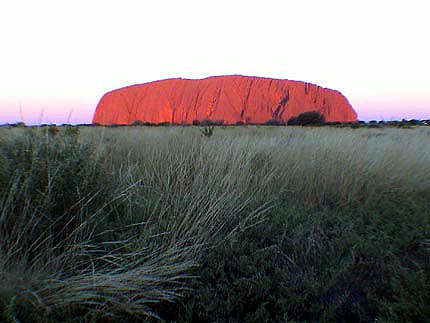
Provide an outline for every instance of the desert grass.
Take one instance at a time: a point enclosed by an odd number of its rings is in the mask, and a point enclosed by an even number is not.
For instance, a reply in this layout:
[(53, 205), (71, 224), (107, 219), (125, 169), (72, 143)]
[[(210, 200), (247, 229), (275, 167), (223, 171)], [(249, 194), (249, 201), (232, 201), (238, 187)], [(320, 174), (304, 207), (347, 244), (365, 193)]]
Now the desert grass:
[[(191, 289), (189, 281), (198, 276), (198, 269), (208, 251), (259, 226), (270, 223), (274, 210), (288, 209), (294, 212), (299, 205), (304, 210), (353, 210), (367, 204), (371, 205), (388, 195), (405, 196), (427, 196), (430, 192), (430, 131), (423, 127), (411, 129), (352, 129), (253, 126), (249, 127), (216, 127), (212, 137), (203, 136), (198, 127), (101, 127), (61, 128), (58, 133), (47, 128), (26, 129), (18, 128), (0, 128), (0, 313), (0, 319), (11, 322), (70, 320), (80, 316), (84, 320), (129, 318), (143, 320), (158, 317), (157, 306), (182, 298)], [(424, 229), (418, 244), (428, 247), (429, 232)]]
[[(174, 166), (183, 171), (189, 166), (189, 174), (178, 174), (183, 177), (201, 175), (205, 172), (212, 171), (208, 178), (220, 182), (233, 182), (242, 186), (238, 189), (243, 191), (251, 180), (255, 182), (267, 196), (276, 196), (281, 189), (285, 194), (302, 198), (306, 203), (329, 204), (331, 199), (346, 205), (359, 202), (368, 195), (394, 190), (414, 192), (428, 189), (430, 155), (429, 128), (423, 128), (401, 131), (397, 129), (342, 129), (287, 127), (277, 128), (257, 127), (232, 127), (218, 128), (214, 136), (206, 139), (194, 128), (127, 128), (109, 129), (109, 135), (103, 128), (97, 131), (105, 132), (103, 140), (111, 144), (111, 156), (127, 156), (128, 162), (134, 162), (139, 167), (143, 166), (144, 173), (154, 176), (160, 175), (156, 182), (170, 181)], [(112, 160), (117, 166), (124, 162), (122, 157), (120, 160)], [(186, 165), (176, 165), (177, 160), (183, 161)], [(263, 182), (270, 182), (268, 191)], [(224, 173), (222, 169), (226, 169), (231, 173)], [(178, 182), (185, 183), (182, 177)]]

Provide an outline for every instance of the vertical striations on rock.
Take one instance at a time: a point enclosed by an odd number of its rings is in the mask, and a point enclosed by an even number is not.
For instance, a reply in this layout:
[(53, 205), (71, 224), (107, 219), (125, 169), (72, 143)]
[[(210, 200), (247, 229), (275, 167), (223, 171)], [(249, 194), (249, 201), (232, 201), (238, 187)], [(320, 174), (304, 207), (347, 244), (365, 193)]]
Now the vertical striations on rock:
[(269, 120), (274, 119), (285, 122), (290, 118), (306, 111), (317, 111), (324, 115), (327, 121), (351, 122), (357, 120), (357, 115), (348, 101), (339, 91), (327, 89), (313, 84), (297, 81), (234, 75), (230, 76), (216, 76), (198, 80), (182, 79), (170, 79), (129, 86), (106, 93), (101, 99), (97, 106), (92, 122), (105, 125), (114, 124), (131, 124), (138, 120), (144, 122), (157, 123), (167, 122), (172, 123), (190, 124), (195, 120), (202, 120), (222, 121), (226, 124), (234, 124), (238, 122), (249, 123), (265, 123)]

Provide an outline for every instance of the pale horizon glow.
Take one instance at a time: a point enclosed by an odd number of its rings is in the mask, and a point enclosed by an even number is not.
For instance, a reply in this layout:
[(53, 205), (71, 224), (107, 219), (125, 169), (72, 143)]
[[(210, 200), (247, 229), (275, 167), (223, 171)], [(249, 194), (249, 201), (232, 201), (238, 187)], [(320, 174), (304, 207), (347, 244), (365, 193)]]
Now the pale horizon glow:
[(427, 39), (430, 26), (426, 0), (395, 1), (381, 0), (376, 1), (314, 0), (304, 1), (272, 0), (258, 1), (148, 0), (101, 1), (16, 0), (0, 2), (0, 124), (23, 121), (28, 124), (47, 123), (89, 123), (99, 100), (105, 92), (128, 85), (175, 77), (190, 78), (237, 74), (306, 81), (343, 92), (357, 112), (360, 120), (430, 119), (430, 44)]

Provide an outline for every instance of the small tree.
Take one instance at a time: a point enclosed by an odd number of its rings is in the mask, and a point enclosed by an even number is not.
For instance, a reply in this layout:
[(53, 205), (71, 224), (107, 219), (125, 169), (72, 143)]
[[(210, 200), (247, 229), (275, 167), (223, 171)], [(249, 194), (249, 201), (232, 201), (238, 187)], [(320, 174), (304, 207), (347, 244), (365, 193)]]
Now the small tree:
[(325, 123), (325, 117), (320, 113), (316, 111), (308, 111), (310, 112), (305, 112), (298, 115), (297, 117), (293, 117), (288, 120), (287, 124), (290, 125), (299, 125), (303, 126), (316, 125), (321, 125)]
[(58, 127), (55, 125), (50, 125), (48, 128), (48, 134), (53, 137), (57, 135), (60, 131)]
[(15, 127), (26, 127), (26, 124), (23, 122), (16, 122), (18, 123), (10, 124), (10, 126)]
[(209, 119), (205, 119), (200, 122), (201, 127), (202, 126), (219, 126), (224, 124), (224, 120), (215, 120)]
[(282, 120), (276, 119), (268, 119), (270, 120), (266, 121), (266, 125), (270, 125), (274, 126), (285, 125), (285, 124)]
[(200, 129), (200, 133), (201, 131), (202, 135), (208, 138), (212, 136), (214, 132), (214, 126), (212, 125), (208, 125), (210, 126), (205, 126), (201, 128)]
[(134, 126), (140, 126), (144, 125), (143, 121), (139, 120), (135, 120), (132, 124)]

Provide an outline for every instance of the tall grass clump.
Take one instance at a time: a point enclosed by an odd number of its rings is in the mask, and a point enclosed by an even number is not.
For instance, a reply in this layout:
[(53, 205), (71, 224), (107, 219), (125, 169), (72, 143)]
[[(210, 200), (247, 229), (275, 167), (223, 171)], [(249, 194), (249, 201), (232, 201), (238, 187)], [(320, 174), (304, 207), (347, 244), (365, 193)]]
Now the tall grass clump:
[(181, 275), (192, 261), (179, 256), (176, 246), (149, 248), (142, 246), (136, 247), (134, 239), (114, 240), (108, 229), (115, 229), (116, 223), (109, 218), (124, 211), (123, 198), (133, 189), (121, 187), (121, 183), (116, 183), (112, 173), (107, 172), (102, 160), (103, 155), (89, 142), (79, 141), (78, 133), (66, 130), (63, 136), (49, 128), (29, 132), (1, 145), (2, 166), (0, 200), (0, 232), (1, 236), (0, 253), (0, 310), (2, 321), (38, 322), (38, 320), (53, 320), (84, 315), (92, 315), (104, 317), (116, 317), (120, 313), (135, 316), (151, 316), (150, 303), (172, 299), (181, 288)]
[[(207, 155), (197, 143), (188, 145), (176, 136), (167, 136), (161, 143), (153, 142), (143, 149), (134, 150), (136, 142), (122, 142), (110, 134), (101, 133), (94, 137), (80, 135), (77, 129), (44, 127), (23, 132), (2, 141), (1, 234), (1, 269), (2, 285), (0, 289), (1, 312), (5, 320), (49, 320), (81, 318), (122, 319), (157, 317), (154, 304), (173, 301), (187, 289), (186, 283), (210, 242), (220, 241), (240, 228), (249, 225), (267, 209), (266, 204), (256, 205), (251, 198), (258, 185), (241, 192), (245, 180), (232, 182), (225, 179), (221, 171), (234, 172), (242, 167), (237, 159), (233, 159), (227, 164), (215, 154)], [(177, 146), (176, 156), (170, 149)], [(121, 147), (129, 151), (123, 155)]]

